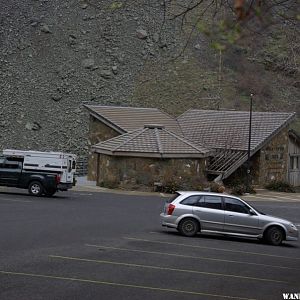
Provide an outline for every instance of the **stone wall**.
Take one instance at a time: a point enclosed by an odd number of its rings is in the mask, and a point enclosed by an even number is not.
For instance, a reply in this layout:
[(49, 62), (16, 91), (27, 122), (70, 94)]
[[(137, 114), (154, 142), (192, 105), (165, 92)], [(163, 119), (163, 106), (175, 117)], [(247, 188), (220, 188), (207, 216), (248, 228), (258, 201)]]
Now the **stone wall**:
[[(288, 145), (289, 141), (288, 134), (288, 128), (285, 128), (278, 134), (267, 144), (259, 151), (251, 157), (250, 166), (251, 171), (250, 173), (251, 179), (251, 183), (254, 185), (264, 186), (269, 182), (273, 180), (284, 181), (286, 182), (288, 179), (287, 175), (288, 173)], [(225, 184), (233, 185), (242, 183), (246, 183), (247, 178), (246, 175), (247, 169), (245, 164), (236, 170), (229, 178), (225, 180)]]
[[(90, 147), (102, 141), (104, 141), (119, 135), (117, 132), (90, 115), (88, 143)], [(97, 161), (97, 154), (92, 152), (90, 148), (89, 154), (88, 165), (88, 180), (96, 181)]]
[(125, 157), (117, 157), (99, 154), (98, 173), (97, 185), (112, 188), (136, 189), (153, 190), (155, 185), (164, 185), (173, 183), (187, 189), (192, 188), (197, 189), (205, 179), (205, 159), (165, 159), (147, 158)]
[(263, 186), (267, 183), (274, 180), (288, 182), (288, 158), (289, 160), (288, 151), (288, 146), (289, 140), (287, 127), (278, 134), (266, 145), (260, 150), (259, 165), (258, 176), (257, 181), (259, 185)]

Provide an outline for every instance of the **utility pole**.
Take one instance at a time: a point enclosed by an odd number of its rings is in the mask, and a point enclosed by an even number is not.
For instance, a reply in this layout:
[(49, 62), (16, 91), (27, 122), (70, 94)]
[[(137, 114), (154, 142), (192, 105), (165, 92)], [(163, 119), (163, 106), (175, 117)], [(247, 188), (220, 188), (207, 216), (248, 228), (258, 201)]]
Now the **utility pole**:
[(251, 191), (250, 190), (251, 185), (250, 166), (251, 147), (251, 143), (252, 125), (252, 118), (253, 100), (253, 93), (251, 93), (250, 96), (250, 104), (249, 121), (249, 128), (248, 145), (248, 151), (247, 168), (247, 192)]

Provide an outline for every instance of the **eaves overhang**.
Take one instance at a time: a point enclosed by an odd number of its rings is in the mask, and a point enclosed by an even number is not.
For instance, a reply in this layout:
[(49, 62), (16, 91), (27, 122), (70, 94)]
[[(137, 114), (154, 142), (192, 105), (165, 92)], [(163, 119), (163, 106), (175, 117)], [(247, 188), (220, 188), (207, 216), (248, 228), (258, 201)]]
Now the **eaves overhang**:
[(91, 108), (90, 109), (89, 105), (83, 105), (83, 107), (87, 109), (90, 115), (97, 119), (98, 120), (114, 130), (120, 134), (123, 134), (128, 132), (124, 129), (120, 127), (108, 119), (104, 117), (96, 112)]

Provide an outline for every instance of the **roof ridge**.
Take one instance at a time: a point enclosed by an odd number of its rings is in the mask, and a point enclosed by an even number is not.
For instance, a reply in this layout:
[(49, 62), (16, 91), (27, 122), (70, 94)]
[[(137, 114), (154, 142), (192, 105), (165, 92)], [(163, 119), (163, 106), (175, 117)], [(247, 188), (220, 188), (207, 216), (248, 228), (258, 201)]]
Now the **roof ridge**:
[(179, 124), (178, 119), (180, 118), (185, 114), (194, 109), (190, 108), (189, 109), (178, 116), (177, 115), (176, 119)]
[[(190, 109), (188, 110), (177, 117), (177, 119), (181, 117), (185, 114), (191, 111), (206, 112), (215, 112), (213, 113), (222, 112), (239, 113), (249, 113), (249, 111), (247, 110), (224, 110), (202, 109)], [(296, 113), (294, 112), (290, 112), (272, 111), (254, 111), (251, 113), (255, 114), (259, 113), (262, 114), (279, 114), (292, 115)]]
[(156, 137), (156, 141), (159, 153), (162, 155), (163, 153), (163, 149), (162, 144), (160, 138), (159, 130), (163, 130), (165, 128), (160, 129), (156, 128), (154, 128), (155, 135)]
[(138, 131), (141, 131), (139, 132), (130, 138), (114, 148), (112, 151), (113, 152), (114, 152), (121, 147), (125, 145), (129, 142), (136, 138), (137, 137), (141, 134), (145, 132), (148, 129), (146, 128), (140, 128), (136, 130), (128, 133), (128, 135), (130, 135)]
[[(187, 144), (198, 151), (202, 153), (203, 153), (203, 151), (195, 145), (190, 142), (190, 141), (185, 138), (182, 138), (178, 136), (174, 133), (170, 131), (166, 130), (168, 129), (162, 129), (165, 131), (170, 134), (174, 137), (183, 142)], [(204, 149), (210, 151), (210, 149), (207, 149), (207, 148), (203, 146)]]
[(107, 105), (102, 105), (84, 104), (84, 106), (96, 107), (113, 108), (122, 109), (122, 108), (139, 109), (144, 109), (151, 110), (149, 109), (155, 110), (159, 110), (158, 108), (150, 107), (140, 107), (124, 106), (119, 106), (111, 105), (113, 106)]

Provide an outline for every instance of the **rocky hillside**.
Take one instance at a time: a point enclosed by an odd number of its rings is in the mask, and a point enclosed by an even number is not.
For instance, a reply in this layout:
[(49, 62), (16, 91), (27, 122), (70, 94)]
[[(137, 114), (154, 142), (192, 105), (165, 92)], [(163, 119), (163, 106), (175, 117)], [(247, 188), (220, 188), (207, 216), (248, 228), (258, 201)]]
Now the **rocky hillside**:
[(183, 56), (177, 57), (185, 45), (186, 35), (181, 31), (179, 21), (164, 20), (163, 1), (155, 0), (124, 1), (96, 0), (83, 1), (35, 0), (0, 0), (0, 148), (14, 148), (48, 150), (64, 150), (82, 154), (86, 153), (88, 148), (86, 140), (88, 128), (88, 115), (82, 107), (83, 103), (110, 105), (126, 105), (160, 107), (172, 114), (176, 115), (191, 107), (248, 109), (250, 90), (255, 93), (255, 110), (297, 111), (300, 116), (298, 68), (299, 62), (299, 48), (293, 39), (293, 49), (284, 28), (279, 28), (251, 48), (251, 43), (234, 47), (220, 55), (209, 46), (209, 41), (200, 34), (194, 34), (190, 39)]

